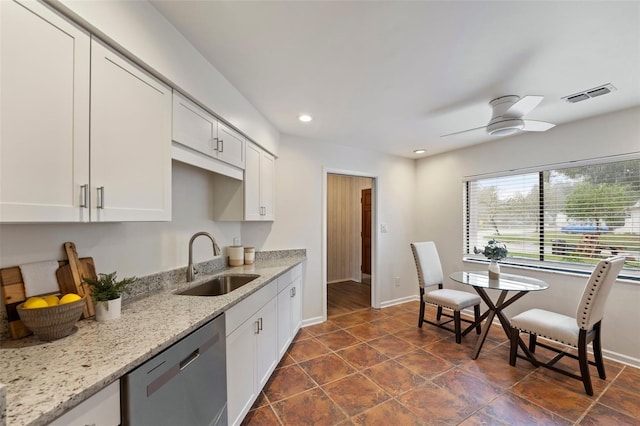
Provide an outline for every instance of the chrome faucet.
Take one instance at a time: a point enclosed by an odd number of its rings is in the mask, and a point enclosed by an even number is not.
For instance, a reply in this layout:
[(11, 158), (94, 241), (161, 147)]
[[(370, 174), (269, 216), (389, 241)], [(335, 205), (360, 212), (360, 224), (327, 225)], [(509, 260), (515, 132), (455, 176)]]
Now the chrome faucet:
[(216, 242), (214, 238), (210, 233), (206, 232), (198, 232), (192, 236), (189, 242), (189, 255), (186, 281), (189, 282), (193, 281), (196, 274), (197, 273), (193, 265), (193, 257), (192, 250), (194, 240), (199, 236), (204, 236), (208, 237), (211, 241), (213, 245), (213, 250), (214, 256), (218, 256), (220, 253), (220, 249)]

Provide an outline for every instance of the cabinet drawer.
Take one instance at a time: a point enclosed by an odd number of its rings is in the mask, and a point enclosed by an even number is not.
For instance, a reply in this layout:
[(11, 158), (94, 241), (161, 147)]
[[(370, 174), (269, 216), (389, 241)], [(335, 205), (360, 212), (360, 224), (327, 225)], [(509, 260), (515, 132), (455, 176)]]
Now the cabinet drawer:
[(285, 289), (297, 278), (301, 277), (302, 269), (300, 264), (289, 270), (278, 277), (278, 293)]
[(277, 295), (277, 286), (270, 282), (258, 291), (229, 309), (226, 313), (226, 335), (228, 336), (244, 322), (252, 316), (268, 302)]
[(291, 270), (289, 270), (278, 277), (278, 293), (279, 293), (288, 287), (290, 283), (291, 283), (293, 279)]

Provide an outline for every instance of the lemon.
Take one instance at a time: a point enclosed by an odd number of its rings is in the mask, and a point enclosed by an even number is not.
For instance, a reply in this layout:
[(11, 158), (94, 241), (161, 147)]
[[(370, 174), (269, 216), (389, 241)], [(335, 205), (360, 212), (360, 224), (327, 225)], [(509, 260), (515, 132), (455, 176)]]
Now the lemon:
[(48, 306), (54, 306), (59, 304), (59, 300), (57, 296), (55, 295), (49, 295), (42, 298), (47, 302)]
[(74, 302), (79, 300), (82, 298), (78, 295), (73, 293), (68, 293), (70, 294), (66, 294), (59, 300), (59, 304), (64, 304)]
[(32, 309), (39, 308), (48, 307), (47, 303), (43, 298), (39, 297), (31, 297), (26, 301), (24, 302), (23, 307), (26, 309)]

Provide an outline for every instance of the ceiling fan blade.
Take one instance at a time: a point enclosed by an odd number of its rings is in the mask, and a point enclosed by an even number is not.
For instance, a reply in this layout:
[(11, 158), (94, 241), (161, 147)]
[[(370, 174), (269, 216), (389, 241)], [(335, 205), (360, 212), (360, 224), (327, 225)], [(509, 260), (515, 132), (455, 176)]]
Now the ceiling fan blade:
[(486, 128), (486, 126), (481, 126), (483, 127), (474, 128), (466, 130), (456, 132), (448, 134), (442, 135), (439, 137), (446, 137), (460, 134), (472, 132), (480, 130), (485, 130)]
[(522, 117), (527, 114), (540, 104), (540, 103), (544, 98), (544, 96), (532, 95), (527, 95), (520, 99), (511, 106), (504, 114), (505, 116), (516, 117)]
[(525, 131), (543, 132), (555, 127), (555, 124), (550, 123), (541, 121), (531, 120), (524, 120), (524, 126), (522, 130)]

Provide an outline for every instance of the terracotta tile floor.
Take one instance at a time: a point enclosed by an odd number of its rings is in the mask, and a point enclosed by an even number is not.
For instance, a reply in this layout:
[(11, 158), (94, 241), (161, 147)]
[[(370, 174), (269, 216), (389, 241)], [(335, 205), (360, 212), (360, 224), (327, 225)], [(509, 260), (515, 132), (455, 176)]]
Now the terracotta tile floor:
[[(508, 365), (508, 342), (501, 328), (494, 323), (478, 360), (471, 360), (471, 352), (478, 336), (473, 333), (466, 336), (461, 345), (455, 344), (453, 334), (425, 324), (422, 329), (417, 328), (418, 302), (411, 302), (380, 310), (367, 309), (329, 318), (327, 322), (302, 329), (244, 421), (245, 425), (460, 425), (640, 425), (640, 370), (607, 360), (607, 380), (600, 380), (592, 367), (594, 397), (585, 395), (581, 382), (543, 369), (536, 370), (525, 360), (519, 359), (515, 368)], [(577, 366), (568, 359), (563, 365)]]

